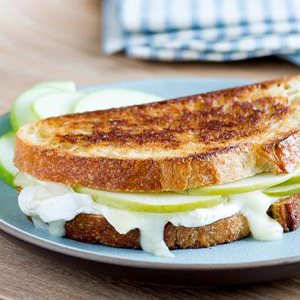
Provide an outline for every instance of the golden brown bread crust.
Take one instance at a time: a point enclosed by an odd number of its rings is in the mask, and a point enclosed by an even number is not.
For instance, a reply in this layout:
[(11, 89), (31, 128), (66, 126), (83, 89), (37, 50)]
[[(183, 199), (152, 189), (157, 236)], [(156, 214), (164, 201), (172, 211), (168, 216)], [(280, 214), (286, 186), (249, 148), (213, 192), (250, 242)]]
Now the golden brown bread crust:
[(268, 213), (271, 217), (278, 221), (283, 228), (285, 232), (292, 231), (293, 231), (299, 227), (300, 223), (300, 194), (296, 194), (298, 195), (293, 195), (289, 197), (283, 198), (276, 202), (269, 208)]
[[(243, 238), (249, 235), (250, 232), (247, 220), (243, 215), (237, 213), (237, 215), (220, 220), (205, 226), (193, 228), (189, 228), (181, 226), (175, 226), (169, 223), (165, 226), (164, 239), (169, 249), (201, 248), (232, 242)], [(88, 243), (100, 243), (110, 246), (126, 248), (140, 248), (139, 230), (137, 229), (131, 231), (126, 234), (120, 234), (113, 228), (103, 216), (92, 215), (88, 214), (80, 214), (72, 220), (66, 223), (66, 237), (75, 240)]]
[(268, 82), (150, 104), (51, 118), (26, 125), (17, 133), (15, 143), (15, 164), (22, 171), (30, 174), (39, 179), (112, 191), (160, 191), (179, 190), (229, 182), (245, 178), (260, 172), (289, 173), (300, 166), (300, 112), (297, 105), (289, 105), (288, 101), (300, 91), (300, 77), (296, 76)]
[[(191, 228), (180, 226), (175, 226), (170, 223), (166, 225), (164, 233), (164, 239), (169, 249), (202, 248), (231, 242), (245, 238), (250, 234), (249, 226), (246, 218), (241, 213), (236, 215), (222, 219), (206, 226)], [(66, 223), (66, 237), (79, 241), (89, 243), (99, 243), (115, 247), (132, 248), (140, 248), (139, 237), (139, 230), (135, 229), (126, 234), (120, 234), (113, 228), (103, 216), (87, 214), (80, 214), (70, 221)], [(270, 206), (268, 213), (274, 219), (279, 222), (285, 232), (293, 231), (299, 227), (300, 223), (300, 193), (281, 199)]]

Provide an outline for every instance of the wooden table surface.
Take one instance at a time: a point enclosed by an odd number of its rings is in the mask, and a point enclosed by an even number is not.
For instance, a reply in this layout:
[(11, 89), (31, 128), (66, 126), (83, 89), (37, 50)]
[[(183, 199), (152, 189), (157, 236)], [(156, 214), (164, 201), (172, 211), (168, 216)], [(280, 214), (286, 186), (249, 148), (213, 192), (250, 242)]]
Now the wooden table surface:
[[(100, 2), (95, 0), (0, 0), (0, 84), (1, 90), (0, 113), (8, 112), (15, 97), (28, 87), (40, 81), (59, 79), (72, 79), (80, 86), (135, 79), (177, 76), (222, 77), (234, 77), (261, 80), (300, 73), (299, 68), (287, 62), (272, 58), (230, 63), (161, 63), (140, 61), (127, 58), (122, 55), (106, 56), (101, 53), (101, 29)], [(0, 232), (0, 299), (153, 299), (283, 299), (300, 299), (300, 277), (268, 283), (252, 284), (226, 288), (209, 288), (154, 286), (118, 280), (84, 271), (75, 262), (67, 264), (65, 257), (22, 243)]]

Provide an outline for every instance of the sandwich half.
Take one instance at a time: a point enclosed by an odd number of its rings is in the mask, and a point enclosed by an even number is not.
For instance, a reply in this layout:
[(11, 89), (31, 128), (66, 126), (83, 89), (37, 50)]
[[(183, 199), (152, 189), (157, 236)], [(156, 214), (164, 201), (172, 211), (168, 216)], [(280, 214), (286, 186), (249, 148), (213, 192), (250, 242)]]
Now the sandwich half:
[(173, 256), (168, 249), (208, 247), (241, 239), (250, 235), (259, 240), (281, 239), (283, 231), (295, 230), (300, 224), (300, 147), (300, 75), (251, 85), (148, 104), (55, 117), (27, 124), (18, 131), (15, 141), (15, 165), (20, 171), (14, 181), (20, 189), (19, 204), (21, 209), (35, 225), (53, 234), (88, 243), (99, 243), (118, 247), (139, 248), (159, 256)]

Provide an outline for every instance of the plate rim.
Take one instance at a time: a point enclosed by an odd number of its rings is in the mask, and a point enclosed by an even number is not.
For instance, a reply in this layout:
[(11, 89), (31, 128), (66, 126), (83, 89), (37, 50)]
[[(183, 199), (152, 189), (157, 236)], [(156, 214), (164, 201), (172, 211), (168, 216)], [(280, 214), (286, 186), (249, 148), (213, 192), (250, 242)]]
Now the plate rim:
[[(176, 270), (185, 271), (214, 271), (243, 270), (262, 269), (275, 267), (292, 265), (300, 263), (300, 254), (292, 257), (268, 260), (240, 263), (228, 263), (206, 264), (197, 263), (191, 264), (177, 263), (173, 261), (167, 262), (160, 262), (140, 260), (136, 260), (128, 258), (113, 257), (107, 255), (60, 244), (24, 231), (12, 225), (0, 218), (0, 229), (10, 235), (21, 240), (34, 245), (38, 247), (73, 257), (91, 261), (119, 266), (130, 267), (142, 269), (146, 268), (147, 269), (157, 270), (162, 269), (172, 271)], [(253, 81), (247, 79), (239, 78), (204, 77), (203, 77), (167, 77), (151, 78), (136, 80), (118, 81), (91, 86), (80, 87), (79, 90), (91, 90), (112, 85), (148, 81), (175, 80), (198, 80), (221, 81), (225, 81), (229, 82), (234, 81), (247, 84), (247, 82), (252, 83)], [(0, 118), (9, 117), (10, 112), (0, 115)]]
[(206, 264), (187, 264), (172, 262), (168, 263), (164, 262), (152, 262), (141, 260), (136, 260), (125, 258), (112, 257), (105, 255), (91, 252), (87, 250), (77, 249), (73, 247), (63, 245), (34, 235), (26, 232), (12, 225), (1, 219), (0, 220), (0, 229), (10, 235), (21, 240), (39, 247), (58, 253), (85, 260), (125, 267), (130, 267), (142, 269), (147, 269), (158, 270), (162, 269), (172, 271), (176, 270), (181, 271), (208, 271), (249, 270), (256, 269), (256, 270), (275, 267), (292, 265), (300, 263), (300, 255), (287, 258), (277, 259), (268, 261), (264, 261), (243, 263)]

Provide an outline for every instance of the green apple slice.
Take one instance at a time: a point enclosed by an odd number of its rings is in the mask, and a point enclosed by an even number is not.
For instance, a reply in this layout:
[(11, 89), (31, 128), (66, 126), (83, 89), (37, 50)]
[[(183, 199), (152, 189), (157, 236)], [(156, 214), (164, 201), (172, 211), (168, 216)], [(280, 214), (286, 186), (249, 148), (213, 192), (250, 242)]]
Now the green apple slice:
[(47, 87), (51, 88), (64, 90), (72, 92), (75, 92), (76, 90), (76, 86), (74, 82), (72, 81), (65, 81), (61, 80), (63, 81), (48, 81), (40, 83), (35, 85), (35, 87)]
[(82, 187), (77, 187), (73, 189), (79, 193), (86, 194), (90, 194), (97, 203), (124, 210), (154, 213), (169, 213), (187, 211), (193, 210), (199, 208), (208, 208), (225, 203), (228, 201), (227, 197), (217, 196), (190, 196), (173, 193), (125, 193), (109, 192)]
[(285, 183), (272, 187), (268, 188), (265, 190), (263, 192), (268, 195), (274, 197), (279, 197), (291, 195), (295, 194), (300, 193), (300, 183), (298, 183), (287, 185)]
[(3, 135), (0, 139), (0, 174), (1, 178), (8, 184), (13, 186), (13, 180), (15, 175), (18, 171), (18, 170), (14, 165), (13, 161), (14, 155), (14, 132), (10, 132)]
[(52, 81), (48, 82), (43, 82), (36, 85), (32, 88), (26, 91), (19, 96), (15, 101), (13, 105), (11, 110), (10, 117), (14, 132), (16, 131), (22, 126), (30, 122), (35, 121), (39, 119), (32, 111), (31, 107), (34, 100), (40, 96), (49, 93), (61, 90), (65, 90), (72, 91), (76, 90), (74, 82), (69, 81)]
[(72, 113), (75, 104), (78, 99), (84, 95), (78, 92), (56, 91), (57, 92), (48, 93), (37, 98), (33, 101), (32, 109), (37, 118), (43, 119), (51, 117), (63, 115)]
[(75, 107), (75, 112), (78, 113), (89, 111), (101, 110), (120, 107), (125, 106), (141, 104), (159, 101), (164, 100), (161, 97), (154, 95), (146, 93), (133, 90), (113, 89), (109, 89), (105, 90), (102, 90), (94, 92), (88, 94), (78, 101)]
[(300, 183), (300, 175), (295, 175), (297, 176), (294, 176), (288, 180), (284, 182), (281, 184), (279, 185), (291, 185)]
[(288, 180), (294, 176), (299, 174), (299, 170), (292, 173), (283, 175), (277, 175), (270, 173), (263, 173), (241, 180), (225, 184), (219, 185), (210, 186), (199, 188), (191, 189), (184, 191), (189, 195), (221, 195), (240, 194), (249, 192), (257, 190), (263, 190), (267, 188), (284, 182)]
[(38, 117), (32, 112), (31, 107), (33, 101), (38, 97), (45, 94), (55, 91), (55, 89), (48, 87), (36, 87), (30, 89), (26, 91), (17, 98), (13, 105), (11, 110), (10, 117), (14, 132), (15, 131), (16, 131), (22, 126), (30, 122), (38, 120)]

